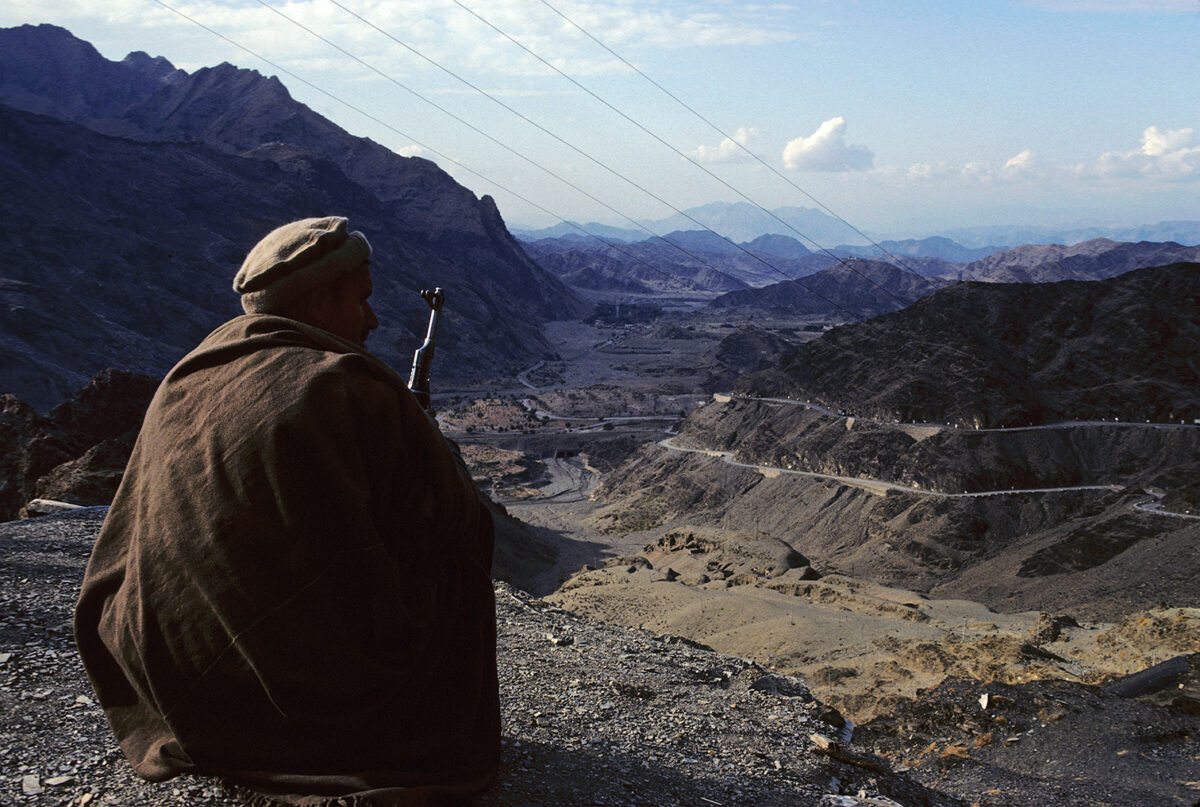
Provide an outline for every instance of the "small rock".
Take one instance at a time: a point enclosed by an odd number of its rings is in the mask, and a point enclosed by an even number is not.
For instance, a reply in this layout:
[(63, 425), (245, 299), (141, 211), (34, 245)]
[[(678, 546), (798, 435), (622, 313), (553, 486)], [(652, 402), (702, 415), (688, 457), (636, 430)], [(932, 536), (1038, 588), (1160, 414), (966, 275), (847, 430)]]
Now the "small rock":
[(5, 664), (13, 657), (13, 653), (9, 652), (0, 653), (0, 666)]
[(75, 780), (73, 776), (67, 775), (62, 775), (49, 778), (45, 780), (45, 784), (52, 787), (58, 787), (74, 783)]
[(21, 782), (22, 788), (22, 792), (26, 795), (32, 796), (41, 794), (44, 790), (40, 783), (38, 775), (32, 774), (28, 774), (23, 776)]
[(766, 694), (788, 697), (812, 698), (807, 686), (801, 679), (775, 674), (765, 674), (750, 684), (750, 689), (760, 691)]
[(818, 748), (823, 751), (830, 751), (837, 748), (837, 743), (827, 737), (814, 733), (809, 736), (810, 741)]
[(75, 703), (83, 705), (93, 705), (94, 701), (89, 697), (85, 695), (80, 695), (75, 698)]

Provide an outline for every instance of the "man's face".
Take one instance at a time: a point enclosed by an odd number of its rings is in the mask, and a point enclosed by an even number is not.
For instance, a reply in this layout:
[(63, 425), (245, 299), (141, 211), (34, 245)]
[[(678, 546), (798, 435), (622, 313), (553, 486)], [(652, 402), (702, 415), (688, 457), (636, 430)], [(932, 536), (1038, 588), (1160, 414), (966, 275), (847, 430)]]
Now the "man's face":
[(362, 265), (331, 285), (328, 294), (322, 295), (314, 313), (316, 325), (357, 344), (364, 345), (369, 334), (379, 323), (368, 301), (373, 289), (368, 262)]

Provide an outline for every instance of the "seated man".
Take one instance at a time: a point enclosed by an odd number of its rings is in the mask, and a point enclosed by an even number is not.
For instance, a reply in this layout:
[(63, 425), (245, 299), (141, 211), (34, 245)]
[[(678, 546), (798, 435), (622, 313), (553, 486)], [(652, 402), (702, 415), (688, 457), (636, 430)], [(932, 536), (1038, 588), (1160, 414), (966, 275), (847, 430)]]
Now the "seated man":
[(185, 772), (214, 775), (286, 803), (320, 804), (326, 798), (353, 796), (346, 803), (418, 804), (451, 802), (478, 793), (492, 782), (499, 758), (499, 718), (495, 655), (495, 614), (491, 580), (492, 524), (461, 461), (396, 373), (364, 350), (364, 340), (377, 323), (370, 306), (370, 245), (339, 216), (293, 222), (272, 232), (250, 252), (233, 283), (247, 313), (219, 327), (171, 370), (155, 393), (124, 478), (90, 558), (74, 620), (79, 651), (122, 750), (140, 776), (159, 781)]

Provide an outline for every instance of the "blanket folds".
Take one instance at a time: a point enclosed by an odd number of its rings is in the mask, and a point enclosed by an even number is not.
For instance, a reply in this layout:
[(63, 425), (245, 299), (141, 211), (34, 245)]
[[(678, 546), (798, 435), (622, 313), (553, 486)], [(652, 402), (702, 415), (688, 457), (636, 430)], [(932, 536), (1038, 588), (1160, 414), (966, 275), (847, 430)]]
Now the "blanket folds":
[(76, 636), (82, 659), (123, 751), (139, 775), (157, 781), (185, 772), (215, 775), (294, 804), (360, 793), (385, 804), (433, 803), (478, 792), (493, 779), (499, 757), (499, 720), (495, 657), (495, 615), (491, 580), (492, 524), (462, 463), (396, 373), (355, 345), (317, 328), (276, 316), (248, 315), (222, 325), (166, 376), (147, 413), (126, 473), (90, 559), (76, 611)]

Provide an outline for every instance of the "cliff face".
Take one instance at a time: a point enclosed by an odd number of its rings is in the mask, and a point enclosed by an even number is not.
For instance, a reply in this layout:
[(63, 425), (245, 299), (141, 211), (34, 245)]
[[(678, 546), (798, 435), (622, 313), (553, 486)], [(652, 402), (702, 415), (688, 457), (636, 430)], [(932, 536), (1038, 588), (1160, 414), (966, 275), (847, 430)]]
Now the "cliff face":
[(447, 290), (447, 308), (435, 379), (469, 380), (513, 373), (549, 352), (539, 323), (580, 312), (579, 303), (566, 287), (531, 261), (511, 236), (490, 197), (478, 199), (428, 160), (400, 157), (368, 139), (354, 137), (290, 98), (280, 81), (225, 64), (190, 74), (140, 53), (113, 63), (60, 27), (26, 26), (0, 31), (0, 100), (3, 119), (0, 165), (6, 188), (0, 242), (12, 258), (0, 272), (0, 293), (16, 315), (0, 325), (0, 341), (14, 361), (0, 372), (0, 387), (44, 411), (104, 367), (119, 366), (159, 375), (214, 326), (241, 310), (229, 284), (242, 258), (260, 237), (280, 223), (303, 216), (341, 214), (367, 234), (376, 251), (373, 269), (381, 327), (371, 348), (405, 374), (429, 313), (416, 291), (438, 284)]

